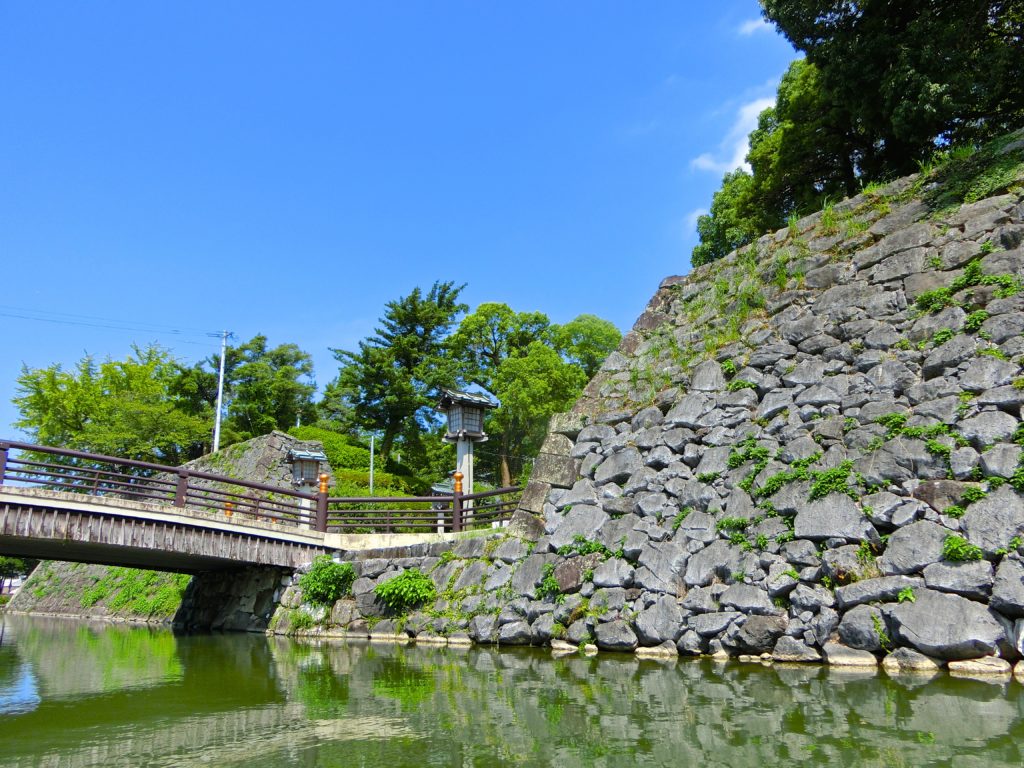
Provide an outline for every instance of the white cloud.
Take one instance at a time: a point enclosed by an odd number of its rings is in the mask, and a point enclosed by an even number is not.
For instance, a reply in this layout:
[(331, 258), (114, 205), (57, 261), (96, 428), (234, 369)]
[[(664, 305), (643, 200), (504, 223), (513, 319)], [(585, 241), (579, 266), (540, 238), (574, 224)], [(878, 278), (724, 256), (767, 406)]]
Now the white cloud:
[(758, 115), (765, 109), (774, 105), (774, 97), (763, 97), (744, 104), (738, 109), (732, 126), (715, 153), (703, 153), (691, 161), (691, 167), (698, 170), (712, 172), (722, 175), (742, 167), (749, 172), (750, 168), (744, 160), (748, 151), (748, 135), (757, 125)]
[(700, 216), (709, 214), (708, 208), (698, 208), (688, 213), (685, 219), (685, 229), (684, 234), (688, 236), (696, 232), (697, 222)]
[(758, 18), (745, 21), (737, 28), (738, 35), (749, 37), (759, 32), (772, 30), (772, 26), (762, 18)]

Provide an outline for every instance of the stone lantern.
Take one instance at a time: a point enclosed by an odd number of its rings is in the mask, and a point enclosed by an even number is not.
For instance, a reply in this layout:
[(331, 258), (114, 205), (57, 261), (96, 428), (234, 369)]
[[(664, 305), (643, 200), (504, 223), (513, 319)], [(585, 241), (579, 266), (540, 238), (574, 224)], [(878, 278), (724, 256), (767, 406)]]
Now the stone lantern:
[(467, 494), (473, 494), (473, 447), (475, 443), (485, 442), (488, 438), (483, 428), (485, 410), (496, 408), (497, 404), (490, 400), (486, 395), (442, 389), (440, 402), (436, 408), (445, 412), (447, 417), (447, 430), (443, 441), (457, 444), (457, 459), (456, 470), (462, 473)]
[(290, 449), (288, 455), (288, 460), (292, 465), (292, 484), (300, 488), (311, 488), (318, 485), (321, 472), (321, 464), (328, 459), (323, 452), (294, 449)]

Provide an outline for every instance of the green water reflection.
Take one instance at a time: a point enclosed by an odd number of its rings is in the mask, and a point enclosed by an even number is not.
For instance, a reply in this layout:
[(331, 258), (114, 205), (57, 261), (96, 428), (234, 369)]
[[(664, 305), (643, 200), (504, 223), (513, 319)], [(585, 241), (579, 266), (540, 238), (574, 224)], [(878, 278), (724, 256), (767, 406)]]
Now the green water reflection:
[(661, 663), (614, 656), (553, 658), (546, 651), (419, 648), (357, 644), (303, 644), (284, 639), (239, 635), (177, 637), (163, 630), (6, 617), (0, 649), (0, 764), (15, 766), (371, 766), (494, 766), (517, 765), (597, 766), (768, 766), (789, 763), (879, 766), (1020, 766), (1024, 761), (1019, 743), (1024, 735), (1024, 686), (951, 679), (889, 678), (883, 674), (843, 673), (816, 667), (767, 667), (692, 661)]

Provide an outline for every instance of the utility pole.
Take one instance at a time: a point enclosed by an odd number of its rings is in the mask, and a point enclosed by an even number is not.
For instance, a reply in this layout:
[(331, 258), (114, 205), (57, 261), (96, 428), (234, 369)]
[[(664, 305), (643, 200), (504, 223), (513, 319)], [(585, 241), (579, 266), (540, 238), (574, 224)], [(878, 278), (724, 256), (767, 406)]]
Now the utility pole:
[(370, 453), (370, 462), (369, 485), (369, 493), (372, 498), (374, 491), (374, 471), (375, 449), (375, 434), (371, 432)]
[(221, 426), (226, 353), (227, 339), (234, 334), (224, 329), (220, 335), (221, 339), (221, 346), (217, 396), (216, 405), (215, 422), (212, 451), (217, 452), (219, 448)]

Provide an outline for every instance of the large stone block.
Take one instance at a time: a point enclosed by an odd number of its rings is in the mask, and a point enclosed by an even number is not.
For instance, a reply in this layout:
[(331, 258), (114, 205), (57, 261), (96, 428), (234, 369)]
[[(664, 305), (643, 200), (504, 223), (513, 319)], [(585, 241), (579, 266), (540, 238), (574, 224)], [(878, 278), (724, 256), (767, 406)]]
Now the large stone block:
[(918, 589), (913, 602), (908, 601), (895, 606), (890, 614), (896, 639), (927, 655), (948, 660), (970, 659), (996, 654), (1007, 640), (1003, 625), (984, 605), (956, 595), (936, 592), (928, 589)]

